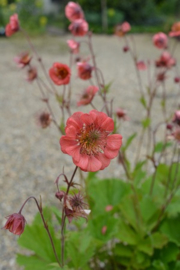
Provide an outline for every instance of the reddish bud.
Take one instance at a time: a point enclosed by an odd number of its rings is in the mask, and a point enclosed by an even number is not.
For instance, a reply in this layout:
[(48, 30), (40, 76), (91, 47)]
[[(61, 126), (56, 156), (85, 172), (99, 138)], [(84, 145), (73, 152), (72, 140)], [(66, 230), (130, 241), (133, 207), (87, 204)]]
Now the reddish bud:
[(124, 46), (123, 49), (124, 52), (128, 52), (129, 51), (129, 47), (128, 46)]
[(113, 208), (113, 206), (112, 205), (108, 205), (105, 207), (105, 211), (108, 212), (112, 210)]
[(180, 77), (175, 77), (174, 80), (175, 83), (179, 83), (180, 81)]
[(61, 201), (64, 197), (65, 196), (65, 192), (63, 191), (59, 191), (55, 193), (55, 197)]
[(173, 125), (171, 124), (167, 124), (166, 127), (168, 130), (172, 130), (173, 129)]
[(101, 232), (103, 235), (105, 234), (107, 230), (107, 226), (103, 226)]
[(26, 221), (25, 220), (24, 216), (19, 213), (15, 213), (7, 217), (7, 221), (3, 228), (8, 230), (12, 233), (16, 235), (21, 235), (24, 231)]

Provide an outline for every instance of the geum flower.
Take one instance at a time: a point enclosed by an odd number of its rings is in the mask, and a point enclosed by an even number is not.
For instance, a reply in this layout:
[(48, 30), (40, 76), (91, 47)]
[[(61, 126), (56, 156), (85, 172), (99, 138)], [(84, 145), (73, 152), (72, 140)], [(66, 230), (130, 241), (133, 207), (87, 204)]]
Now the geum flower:
[(15, 14), (11, 16), (10, 19), (9, 23), (6, 25), (5, 32), (7, 37), (8, 37), (12, 35), (18, 31), (19, 31), (19, 25), (18, 14)]
[(90, 104), (94, 97), (97, 92), (98, 92), (99, 88), (95, 86), (90, 86), (86, 88), (81, 96), (79, 101), (77, 102), (77, 106), (87, 105)]
[(74, 36), (82, 36), (86, 35), (86, 32), (87, 34), (89, 28), (88, 24), (85, 20), (81, 19), (80, 19), (73, 21), (69, 26), (69, 28), (68, 28)]
[(15, 213), (7, 217), (7, 221), (3, 228), (8, 230), (12, 233), (16, 235), (21, 235), (24, 231), (26, 221), (25, 220), (24, 216), (19, 213)]
[(83, 61), (85, 62), (78, 62), (77, 65), (78, 77), (84, 80), (87, 80), (91, 78), (92, 76), (92, 72), (94, 69), (94, 67), (90, 65), (87, 61)]
[(115, 29), (115, 35), (119, 36), (120, 37), (125, 35), (125, 34), (131, 30), (131, 27), (129, 23), (128, 22), (124, 22), (120, 25), (117, 25)]
[(55, 62), (52, 67), (51, 67), (49, 71), (49, 75), (53, 82), (57, 85), (64, 85), (69, 84), (70, 79), (71, 75), (71, 71), (69, 67), (66, 65), (61, 63)]
[(37, 69), (34, 67), (29, 67), (28, 71), (27, 69), (27, 73), (26, 80), (30, 82), (31, 82), (37, 78)]
[(160, 49), (165, 49), (167, 47), (168, 41), (167, 35), (162, 32), (160, 32), (156, 34), (153, 36), (153, 42), (156, 47)]
[(180, 22), (176, 22), (178, 23), (174, 23), (171, 29), (171, 32), (169, 34), (170, 37), (175, 37), (180, 36)]
[(70, 2), (66, 5), (65, 10), (65, 14), (67, 18), (71, 21), (77, 20), (78, 19), (82, 19), (84, 18), (84, 14), (82, 9), (80, 5), (74, 2)]
[(17, 63), (18, 67), (22, 68), (29, 64), (32, 58), (28, 52), (24, 52), (22, 53), (16, 57), (15, 57), (14, 61)]
[(113, 119), (109, 117), (104, 113), (96, 110), (92, 110), (88, 114), (80, 112), (74, 113), (67, 121), (65, 131), (66, 135), (62, 136), (60, 139), (60, 144), (62, 152), (72, 156), (73, 161), (76, 166), (80, 167), (81, 170), (86, 171), (93, 172), (105, 169), (109, 165), (111, 160), (117, 156), (122, 143), (122, 137), (120, 134), (116, 134), (110, 135), (114, 128), (114, 124)]
[(180, 126), (180, 110), (179, 110), (175, 112), (173, 117), (172, 122)]
[(155, 65), (156, 63), (156, 67), (160, 68), (162, 67), (166, 68), (170, 68), (176, 64), (176, 63), (175, 59), (171, 56), (169, 52), (165, 51), (161, 54), (161, 55), (159, 59), (157, 61), (156, 59)]
[(68, 40), (67, 43), (69, 47), (70, 48), (72, 53), (76, 54), (80, 52), (79, 51), (80, 43), (74, 40)]
[(51, 123), (52, 119), (51, 115), (47, 112), (45, 111), (43, 111), (39, 113), (36, 115), (36, 121), (37, 125), (44, 129), (48, 127)]
[(147, 67), (144, 61), (141, 60), (141, 61), (136, 62), (136, 65), (137, 69), (142, 71), (147, 69)]

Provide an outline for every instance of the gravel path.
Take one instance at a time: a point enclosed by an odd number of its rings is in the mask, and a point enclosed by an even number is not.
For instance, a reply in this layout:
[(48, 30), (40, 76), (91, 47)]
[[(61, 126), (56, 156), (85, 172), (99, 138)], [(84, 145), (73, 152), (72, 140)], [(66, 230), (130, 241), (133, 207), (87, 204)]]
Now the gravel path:
[[(39, 95), (36, 83), (28, 84), (24, 79), (25, 73), (17, 68), (13, 60), (14, 56), (27, 49), (27, 45), (25, 40), (18, 36), (7, 39), (0, 39), (0, 57), (1, 61), (0, 70), (0, 106), (1, 110), (0, 125), (0, 132), (1, 136), (0, 145), (1, 156), (0, 157), (0, 192), (1, 208), (0, 223), (2, 228), (5, 221), (4, 217), (12, 213), (17, 211), (25, 199), (29, 196), (33, 195), (37, 197), (42, 196), (44, 204), (57, 204), (56, 199), (54, 199), (55, 187), (54, 182), (58, 174), (62, 172), (62, 167), (65, 166), (65, 171), (69, 176), (74, 167), (70, 157), (61, 153), (59, 145), (59, 135), (55, 127), (48, 129), (42, 130), (36, 126), (34, 119), (34, 114), (44, 108), (44, 104), (39, 101)], [(102, 71), (105, 77), (106, 83), (113, 81), (110, 97), (115, 97), (115, 103), (114, 108), (121, 107), (126, 108), (131, 121), (124, 123), (121, 129), (121, 134), (125, 137), (129, 136), (140, 128), (140, 120), (143, 113), (142, 108), (138, 102), (138, 88), (133, 65), (129, 54), (124, 54), (122, 51), (123, 42), (114, 37), (104, 36), (94, 36), (93, 41), (98, 64)], [(57, 37), (47, 37), (33, 39), (34, 43), (48, 68), (56, 61), (69, 64), (66, 42), (69, 36)], [(21, 270), (15, 264), (15, 253), (19, 249), (16, 242), (17, 237), (4, 230), (0, 230), (0, 270)], [(153, 60), (160, 52), (151, 45), (151, 36), (147, 35), (136, 35), (135, 38), (140, 59), (145, 59), (149, 58)], [(73, 82), (73, 107), (74, 111), (78, 95), (88, 83), (78, 79), (74, 69)], [(168, 78), (168, 100), (170, 104), (168, 108), (171, 113), (174, 111), (173, 104), (178, 90), (174, 90), (173, 78)], [(122, 175), (122, 169), (114, 159), (106, 171), (99, 173), (108, 177)], [(26, 207), (24, 213), (29, 224), (30, 223), (36, 210), (34, 203), (29, 203)], [(157, 121), (161, 115), (159, 107), (160, 99), (157, 99), (153, 116)], [(132, 146), (129, 155), (133, 158), (135, 146)], [(83, 44), (83, 52), (85, 56), (89, 55)], [(52, 100), (52, 107), (57, 111), (56, 104)], [(88, 112), (91, 107), (86, 107), (81, 109)], [(144, 81), (147, 82), (147, 74), (144, 72)], [(176, 54), (180, 63), (180, 54), (178, 54), (179, 47)], [(94, 104), (98, 106), (98, 99)]]

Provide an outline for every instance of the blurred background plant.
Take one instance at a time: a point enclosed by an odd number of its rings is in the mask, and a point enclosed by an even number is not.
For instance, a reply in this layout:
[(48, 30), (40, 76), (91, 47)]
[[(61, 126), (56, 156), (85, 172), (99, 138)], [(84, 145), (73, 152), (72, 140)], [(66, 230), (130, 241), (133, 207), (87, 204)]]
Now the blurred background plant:
[[(84, 7), (85, 15), (90, 25), (91, 30), (96, 33), (100, 33), (104, 32), (110, 34), (114, 32), (114, 25), (118, 24), (125, 20), (130, 22), (133, 27), (133, 32), (146, 32), (169, 31), (171, 24), (180, 16), (180, 0), (174, 0), (170, 1), (162, 0), (146, 0), (142, 2), (141, 0), (134, 0), (128, 1), (124, 0), (120, 1), (116, 0), (100, 0), (98, 1), (94, 0), (90, 1), (80, 0), (77, 2)], [(64, 7), (68, 2), (65, 0), (60, 1), (54, 0), (0, 0), (0, 26), (5, 26), (8, 21), (10, 15), (17, 12), (22, 23), (25, 29), (34, 33), (43, 33), (48, 29), (54, 27), (61, 30), (67, 30), (68, 26), (68, 21), (64, 15)]]

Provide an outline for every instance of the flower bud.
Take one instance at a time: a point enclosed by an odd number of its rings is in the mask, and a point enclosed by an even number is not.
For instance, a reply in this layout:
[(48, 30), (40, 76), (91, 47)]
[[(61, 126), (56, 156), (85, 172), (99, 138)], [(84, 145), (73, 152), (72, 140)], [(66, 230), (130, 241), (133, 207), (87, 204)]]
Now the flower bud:
[(3, 228), (8, 230), (12, 233), (16, 235), (21, 235), (24, 231), (26, 221), (25, 220), (24, 216), (19, 213), (15, 213), (7, 217), (7, 221)]

